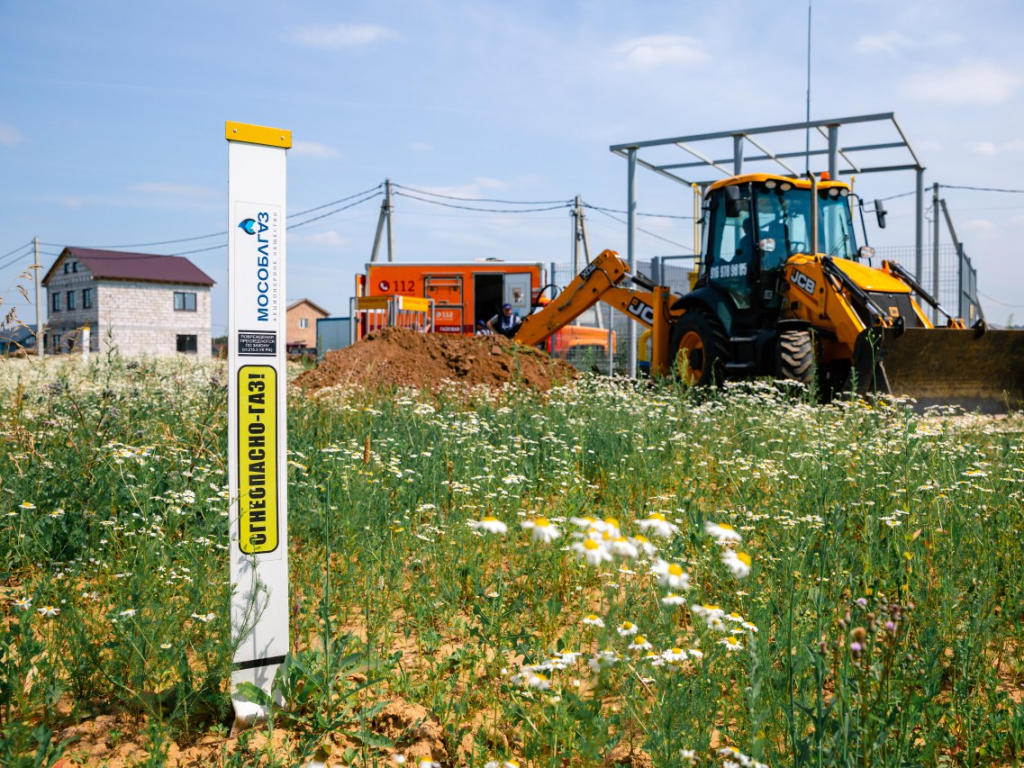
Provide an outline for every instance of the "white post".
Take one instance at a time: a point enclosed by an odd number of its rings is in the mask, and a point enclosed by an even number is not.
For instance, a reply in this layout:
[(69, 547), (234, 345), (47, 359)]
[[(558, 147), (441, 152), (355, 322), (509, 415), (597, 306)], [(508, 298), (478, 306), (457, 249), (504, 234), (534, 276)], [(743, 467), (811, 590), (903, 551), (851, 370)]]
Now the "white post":
[(90, 357), (91, 335), (91, 331), (90, 326), (84, 326), (81, 331), (82, 357), (83, 364), (88, 364)]
[(230, 500), (230, 565), (232, 630), (239, 642), (232, 679), (232, 697), (236, 721), (249, 723), (267, 716), (266, 708), (238, 694), (237, 685), (250, 682), (270, 694), (275, 674), (289, 650), (285, 316), (286, 234), (286, 151), (291, 145), (291, 131), (229, 122), (225, 125), (228, 143), (229, 321), (228, 452)]

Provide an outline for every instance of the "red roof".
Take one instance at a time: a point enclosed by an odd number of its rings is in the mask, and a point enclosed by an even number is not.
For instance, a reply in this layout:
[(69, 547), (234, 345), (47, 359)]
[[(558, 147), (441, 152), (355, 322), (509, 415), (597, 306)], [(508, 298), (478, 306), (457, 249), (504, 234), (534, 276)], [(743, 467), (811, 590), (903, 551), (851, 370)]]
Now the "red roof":
[(58, 266), (68, 257), (73, 257), (83, 264), (95, 279), (138, 281), (213, 286), (215, 281), (185, 257), (112, 251), (68, 246), (64, 249), (43, 280), (44, 286), (56, 272)]

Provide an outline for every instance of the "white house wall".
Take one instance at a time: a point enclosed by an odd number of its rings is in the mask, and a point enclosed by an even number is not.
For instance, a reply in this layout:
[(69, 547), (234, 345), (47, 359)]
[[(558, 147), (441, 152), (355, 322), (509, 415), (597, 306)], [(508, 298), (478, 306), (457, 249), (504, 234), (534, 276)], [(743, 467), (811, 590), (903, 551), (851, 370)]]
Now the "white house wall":
[[(91, 332), (98, 340), (98, 351), (105, 352), (115, 346), (120, 354), (128, 356), (146, 355), (164, 356), (177, 354), (177, 335), (193, 334), (197, 336), (197, 357), (211, 357), (211, 328), (210, 287), (201, 286), (123, 281), (95, 281), (98, 327)], [(196, 293), (196, 312), (174, 311), (174, 292)]]

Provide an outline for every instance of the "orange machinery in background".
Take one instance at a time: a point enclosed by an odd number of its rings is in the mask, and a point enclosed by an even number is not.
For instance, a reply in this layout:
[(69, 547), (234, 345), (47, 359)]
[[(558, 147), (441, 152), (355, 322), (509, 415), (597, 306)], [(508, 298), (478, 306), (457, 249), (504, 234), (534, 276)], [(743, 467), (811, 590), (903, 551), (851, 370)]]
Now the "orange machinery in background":
[[(484, 261), (451, 263), (429, 262), (367, 262), (365, 273), (356, 275), (356, 297), (408, 296), (433, 300), (433, 326), (430, 332), (473, 335), (480, 321), (486, 322), (499, 313), (503, 304), (508, 303), (524, 319), (543, 302), (540, 297), (545, 288), (546, 271), (542, 263), (520, 263)], [(567, 326), (544, 341), (549, 354), (565, 359), (580, 358), (588, 354), (595, 357), (608, 355), (609, 333), (604, 329), (578, 326)], [(612, 334), (612, 353), (615, 341)]]

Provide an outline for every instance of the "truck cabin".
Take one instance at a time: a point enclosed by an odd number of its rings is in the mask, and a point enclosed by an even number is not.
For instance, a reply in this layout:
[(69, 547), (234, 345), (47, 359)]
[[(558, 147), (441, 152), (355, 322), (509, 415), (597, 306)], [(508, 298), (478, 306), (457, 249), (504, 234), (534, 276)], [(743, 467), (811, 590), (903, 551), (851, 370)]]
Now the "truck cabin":
[[(805, 179), (759, 174), (754, 174), (721, 181), (711, 186), (705, 198), (703, 208), (705, 227), (700, 284), (714, 286), (729, 293), (740, 310), (764, 301), (772, 304), (777, 301), (774, 290), (783, 266), (791, 256), (811, 253), (811, 182)], [(825, 180), (818, 184), (818, 253), (844, 259), (858, 260), (858, 252), (849, 204), (850, 188), (846, 183)]]

